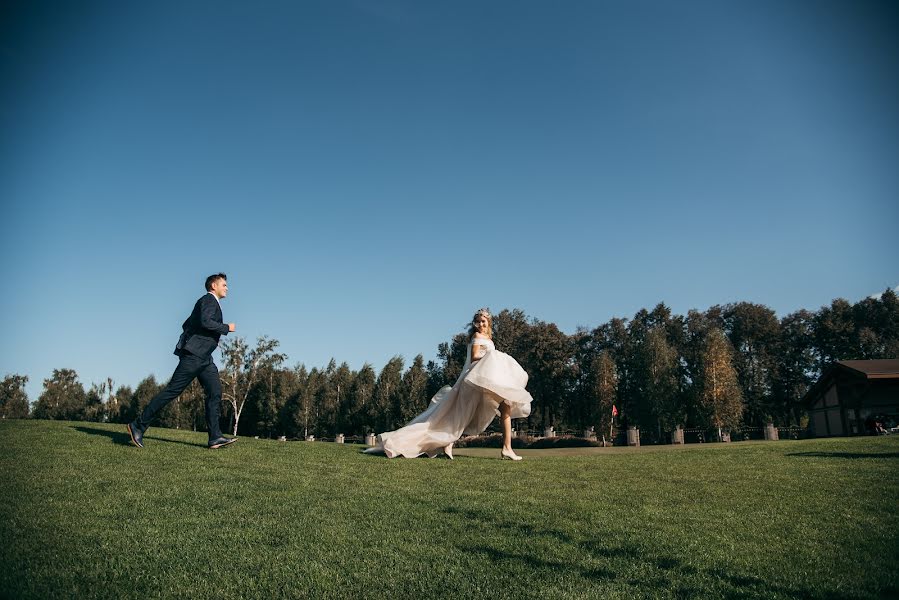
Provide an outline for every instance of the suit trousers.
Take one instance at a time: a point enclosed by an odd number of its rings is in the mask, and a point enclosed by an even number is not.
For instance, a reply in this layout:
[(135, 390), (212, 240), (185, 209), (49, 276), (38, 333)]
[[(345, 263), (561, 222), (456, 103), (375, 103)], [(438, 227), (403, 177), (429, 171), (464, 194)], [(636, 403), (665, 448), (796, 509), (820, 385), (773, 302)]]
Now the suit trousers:
[(219, 422), (222, 391), (218, 370), (211, 357), (200, 357), (187, 352), (183, 352), (176, 368), (167, 386), (151, 400), (142, 413), (135, 421), (136, 426), (142, 431), (146, 431), (157, 414), (161, 410), (180, 395), (190, 384), (195, 378), (199, 380), (205, 392), (205, 416), (210, 441), (222, 436)]

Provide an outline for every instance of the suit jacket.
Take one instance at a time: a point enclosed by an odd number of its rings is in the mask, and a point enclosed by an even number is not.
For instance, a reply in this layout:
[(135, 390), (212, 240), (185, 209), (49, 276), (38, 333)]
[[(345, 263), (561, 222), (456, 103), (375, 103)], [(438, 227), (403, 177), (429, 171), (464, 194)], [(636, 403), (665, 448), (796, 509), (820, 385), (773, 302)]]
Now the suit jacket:
[(179, 339), (174, 354), (181, 356), (185, 350), (197, 356), (205, 358), (210, 357), (217, 346), (221, 335), (226, 335), (230, 332), (228, 325), (224, 324), (222, 311), (218, 301), (212, 293), (207, 293), (196, 302), (192, 312), (182, 326), (183, 331)]

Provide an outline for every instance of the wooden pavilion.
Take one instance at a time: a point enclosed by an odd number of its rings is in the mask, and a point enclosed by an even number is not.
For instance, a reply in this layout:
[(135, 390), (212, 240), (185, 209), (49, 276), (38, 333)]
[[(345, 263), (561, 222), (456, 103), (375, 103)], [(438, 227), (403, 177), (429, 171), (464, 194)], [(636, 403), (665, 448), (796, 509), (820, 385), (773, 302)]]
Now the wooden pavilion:
[(809, 410), (811, 434), (815, 437), (823, 437), (865, 435), (871, 433), (871, 424), (876, 420), (885, 420), (895, 425), (899, 417), (899, 359), (884, 359), (880, 360), (854, 360), (838, 361), (832, 364), (809, 390), (802, 401)]

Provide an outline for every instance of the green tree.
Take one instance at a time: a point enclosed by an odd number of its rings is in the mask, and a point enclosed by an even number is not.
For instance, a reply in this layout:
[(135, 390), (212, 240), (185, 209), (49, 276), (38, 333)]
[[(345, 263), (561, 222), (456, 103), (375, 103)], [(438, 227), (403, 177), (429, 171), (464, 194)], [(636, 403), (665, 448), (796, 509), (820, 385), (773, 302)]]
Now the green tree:
[(131, 401), (134, 391), (130, 386), (122, 385), (117, 388), (115, 392), (111, 397), (107, 410), (110, 422), (123, 423), (128, 423), (134, 420), (137, 415), (133, 411)]
[(668, 355), (670, 350), (666, 333), (670, 327), (671, 313), (667, 306), (660, 303), (651, 312), (643, 309), (637, 312), (627, 325), (627, 341), (625, 345), (626, 351), (621, 359), (622, 367), (622, 380), (622, 400), (625, 407), (623, 420), (628, 426), (636, 425), (648, 436), (655, 437), (660, 433), (662, 416), (661, 409), (670, 401), (665, 396), (672, 386), (667, 385), (669, 372), (671, 366)]
[(400, 392), (397, 397), (398, 403), (395, 409), (397, 422), (405, 424), (427, 407), (429, 397), (427, 396), (428, 376), (425, 369), (423, 356), (420, 354), (415, 357), (412, 364), (403, 375), (401, 383)]
[[(157, 414), (158, 426), (175, 429), (198, 430), (206, 430), (204, 414), (205, 410), (205, 394), (198, 380), (194, 379), (186, 389)], [(162, 391), (166, 385), (160, 385), (157, 390)]]
[(332, 358), (327, 366), (321, 373), (321, 381), (317, 388), (315, 396), (315, 405), (317, 409), (317, 416), (314, 430), (318, 436), (336, 432), (341, 391), (337, 379), (338, 368), (335, 360)]
[(282, 421), (287, 400), (294, 391), (292, 386), (293, 372), (289, 369), (283, 369), (271, 364), (267, 363), (262, 366), (254, 384), (250, 389), (244, 409), (241, 415), (241, 430), (244, 435), (260, 435), (268, 437), (274, 437), (284, 434), (285, 425)]
[(872, 326), (878, 331), (882, 341), (881, 355), (876, 358), (892, 358), (899, 357), (899, 297), (896, 292), (899, 291), (899, 285), (896, 291), (887, 289), (881, 295), (871, 317)]
[(443, 367), (436, 361), (432, 360), (427, 362), (425, 368), (428, 379), (425, 397), (430, 400), (444, 385), (450, 385), (445, 380)]
[(82, 413), (81, 420), (96, 422), (102, 422), (104, 419), (106, 391), (106, 381), (99, 384), (93, 382), (85, 395), (85, 405)]
[(815, 370), (815, 359), (813, 347), (813, 325), (814, 315), (806, 310), (800, 310), (784, 317), (780, 323), (780, 342), (776, 357), (776, 374), (774, 382), (775, 411), (780, 422), (798, 425), (805, 410), (799, 403), (816, 377)]
[(304, 436), (309, 435), (322, 435), (322, 400), (323, 392), (326, 391), (327, 377), (324, 371), (314, 367), (309, 373), (304, 400), (305, 418)]
[(593, 330), (591, 334), (592, 339), (591, 343), (596, 353), (606, 349), (615, 360), (616, 372), (618, 376), (617, 395), (619, 414), (619, 423), (626, 425), (637, 422), (636, 395), (637, 388), (634, 367), (634, 344), (630, 334), (628, 320), (620, 318), (613, 318), (608, 322)]
[(375, 422), (372, 410), (373, 403), (373, 396), (376, 384), (377, 376), (371, 364), (365, 363), (353, 379), (349, 390), (347, 418), (347, 427), (350, 432), (362, 434), (374, 431)]
[[(256, 392), (252, 399), (253, 415), (253, 431), (259, 435), (272, 438), (287, 434), (292, 428), (289, 422), (289, 409), (288, 405), (297, 388), (297, 377), (293, 369), (267, 367), (265, 371), (259, 378), (255, 387)], [(251, 419), (245, 418), (248, 424)]]
[[(153, 398), (163, 390), (165, 386), (157, 382), (154, 375), (150, 375), (140, 382), (138, 384), (131, 396), (129, 403), (129, 413), (134, 415), (135, 418), (140, 415)], [(163, 424), (171, 405), (162, 409), (157, 415), (158, 422)]]
[(593, 338), (585, 328), (579, 327), (575, 333), (570, 339), (573, 350), (573, 387), (568, 402), (568, 409), (565, 418), (569, 424), (580, 429), (595, 425), (596, 401), (594, 389), (595, 374), (593, 370), (596, 356), (596, 351), (593, 345)]
[(693, 425), (705, 425), (706, 418), (704, 409), (699, 402), (702, 391), (703, 372), (709, 332), (714, 329), (720, 329), (724, 326), (720, 307), (713, 307), (707, 311), (689, 310), (685, 322), (685, 335), (682, 350), (684, 389), (683, 398), (686, 424)]
[(640, 348), (640, 370), (643, 378), (642, 387), (645, 410), (641, 411), (641, 424), (647, 429), (652, 425), (656, 430), (658, 439), (662, 439), (663, 431), (669, 431), (684, 420), (685, 412), (679, 401), (678, 376), (679, 357), (677, 351), (668, 343), (667, 332), (662, 326), (654, 326), (648, 331)]
[(285, 406), (286, 417), (285, 422), (289, 435), (304, 438), (310, 435), (318, 435), (317, 431), (319, 415), (319, 410), (316, 404), (316, 398), (324, 382), (324, 378), (321, 371), (317, 367), (307, 371), (305, 366), (301, 364), (296, 366), (293, 370), (295, 385), (293, 394), (289, 397)]
[(34, 408), (32, 416), (38, 419), (79, 420), (84, 419), (86, 406), (86, 393), (75, 371), (70, 369), (54, 369), (51, 378), (43, 380), (43, 390)]
[(852, 306), (852, 314), (855, 332), (854, 336), (859, 358), (866, 359), (876, 359), (893, 358), (899, 355), (899, 300), (893, 290), (887, 289), (883, 293), (873, 297), (864, 299)]
[(566, 403), (573, 389), (576, 378), (574, 359), (574, 346), (566, 335), (560, 331), (555, 324), (535, 320), (527, 330), (524, 341), (528, 350), (521, 361), (529, 376), (528, 388), (534, 399), (529, 423), (543, 427), (560, 425), (559, 418), (567, 408)]
[[(527, 317), (523, 311), (519, 309), (508, 310), (504, 309), (493, 317), (493, 340), (496, 348), (514, 357), (522, 357), (526, 355), (527, 345), (527, 335), (530, 328)], [(464, 338), (464, 346), (468, 343), (467, 334)], [(464, 354), (461, 359), (464, 361)]]
[(856, 342), (854, 317), (851, 304), (844, 299), (839, 298), (832, 301), (831, 305), (823, 307), (816, 313), (813, 324), (815, 347), (818, 363), (818, 371), (822, 372), (833, 362), (843, 360), (860, 359), (860, 353)]
[(194, 431), (207, 431), (206, 418), (205, 393), (198, 379), (194, 379), (191, 383), (176, 400), (178, 404), (178, 416), (177, 427), (187, 429)]
[(351, 392), (356, 374), (352, 371), (347, 363), (343, 362), (334, 372), (331, 378), (330, 384), (334, 389), (336, 397), (336, 405), (335, 407), (336, 415), (334, 419), (335, 427), (333, 433), (344, 433), (350, 429), (351, 425), (349, 417), (353, 402), (352, 401)]
[(763, 425), (774, 417), (778, 411), (774, 401), (774, 381), (780, 333), (780, 323), (773, 310), (765, 306), (746, 302), (742, 302), (725, 306), (723, 313), (726, 331), (735, 351), (734, 362), (745, 403), (745, 420), (756, 425)]
[(404, 360), (401, 356), (393, 356), (383, 368), (378, 376), (373, 395), (372, 410), (371, 414), (373, 418), (375, 430), (380, 432), (394, 429), (400, 425), (393, 408), (398, 405), (401, 392), (401, 383)]
[(616, 405), (618, 385), (618, 374), (616, 364), (609, 350), (603, 349), (595, 358), (592, 366), (593, 378), (593, 392), (596, 402), (596, 408), (594, 415), (598, 434), (604, 436), (608, 435), (612, 441), (612, 428), (613, 424), (612, 407)]
[(450, 343), (441, 343), (438, 347), (438, 360), (441, 362), (443, 370), (443, 385), (452, 385), (457, 379), (461, 373), (466, 361), (467, 348), (469, 340), (467, 333), (458, 333), (453, 338)]
[(29, 404), (27, 395), (25, 389), (28, 379), (25, 375), (12, 374), (5, 376), (0, 385), (0, 419), (23, 419), (29, 417)]
[(285, 435), (293, 437), (305, 436), (308, 431), (311, 405), (308, 392), (309, 382), (309, 373), (304, 364), (297, 364), (291, 372), (290, 383), (290, 393), (282, 410), (281, 422), (285, 431)]

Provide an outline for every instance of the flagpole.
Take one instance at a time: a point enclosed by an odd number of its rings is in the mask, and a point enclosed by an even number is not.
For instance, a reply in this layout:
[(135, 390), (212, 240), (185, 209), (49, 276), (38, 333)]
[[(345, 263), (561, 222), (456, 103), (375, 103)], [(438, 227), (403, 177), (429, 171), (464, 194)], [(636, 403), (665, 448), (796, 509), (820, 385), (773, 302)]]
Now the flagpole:
[(613, 440), (613, 435), (614, 419), (617, 413), (617, 411), (615, 405), (613, 404), (611, 412), (610, 435), (609, 434), (610, 442)]

